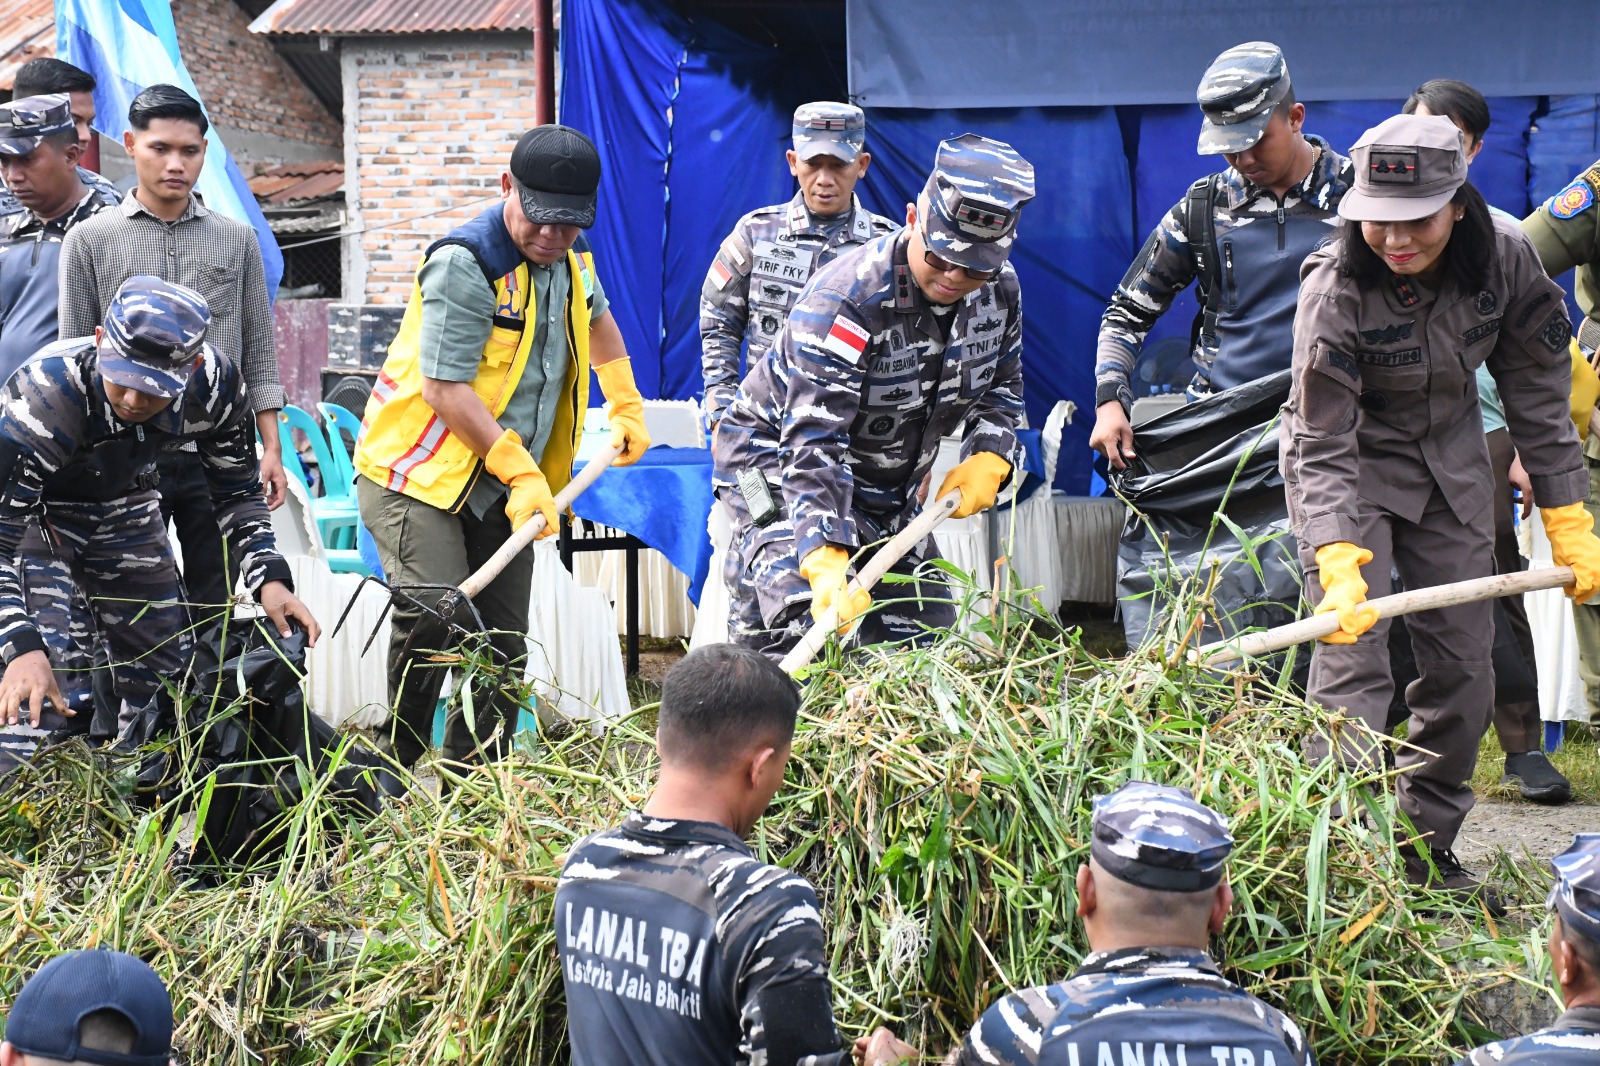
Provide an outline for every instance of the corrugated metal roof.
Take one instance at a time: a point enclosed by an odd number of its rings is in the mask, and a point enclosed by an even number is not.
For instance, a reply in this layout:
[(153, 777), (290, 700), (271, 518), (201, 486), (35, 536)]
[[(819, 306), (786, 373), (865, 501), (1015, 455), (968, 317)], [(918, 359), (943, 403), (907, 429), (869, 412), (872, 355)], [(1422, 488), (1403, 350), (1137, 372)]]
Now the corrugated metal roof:
[(267, 34), (309, 34), (342, 36), (431, 32), (532, 31), (536, 0), (278, 0), (250, 24), (251, 32)]
[(247, 183), (256, 199), (264, 205), (280, 205), (323, 198), (341, 193), (344, 183), (344, 165), (336, 162), (313, 162), (284, 164), (262, 169), (248, 178)]
[(10, 89), (17, 69), (32, 58), (53, 56), (55, 41), (53, 0), (9, 0), (0, 6), (0, 89)]
[(276, 234), (296, 234), (321, 233), (332, 230), (341, 230), (345, 223), (345, 215), (343, 210), (332, 210), (309, 215), (282, 217), (270, 214), (266, 216), (269, 228)]

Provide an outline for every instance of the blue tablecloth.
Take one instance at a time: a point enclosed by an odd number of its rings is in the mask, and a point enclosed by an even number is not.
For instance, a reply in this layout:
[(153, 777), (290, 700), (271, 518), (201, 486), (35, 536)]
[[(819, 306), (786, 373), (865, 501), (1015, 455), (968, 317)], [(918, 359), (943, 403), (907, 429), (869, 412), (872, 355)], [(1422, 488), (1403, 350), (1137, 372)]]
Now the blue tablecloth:
[[(652, 447), (633, 465), (608, 469), (574, 502), (573, 511), (579, 517), (630, 533), (665, 557), (690, 579), (689, 598), (698, 606), (713, 552), (706, 525), (714, 499), (711, 481), (711, 449)], [(1044, 469), (1038, 430), (1020, 430), (1017, 434), (1024, 450), (1021, 488), (1016, 498), (1020, 502), (1043, 486)]]
[(579, 517), (628, 532), (663, 555), (690, 579), (689, 597), (697, 606), (710, 564), (712, 550), (706, 524), (713, 503), (711, 451), (707, 448), (651, 447), (634, 465), (608, 468), (574, 503), (573, 512)]

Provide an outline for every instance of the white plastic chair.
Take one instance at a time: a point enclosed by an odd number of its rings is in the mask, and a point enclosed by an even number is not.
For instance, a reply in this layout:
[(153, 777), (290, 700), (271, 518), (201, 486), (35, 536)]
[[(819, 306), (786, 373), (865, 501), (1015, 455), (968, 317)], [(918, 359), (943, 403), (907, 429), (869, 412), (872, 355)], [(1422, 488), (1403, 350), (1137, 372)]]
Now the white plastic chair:
[(542, 698), (566, 718), (587, 722), (595, 731), (629, 711), (630, 706), (620, 648), (614, 629), (614, 611), (602, 590), (582, 585), (562, 566), (554, 538), (534, 544), (534, 568), (529, 616), (529, 656), (527, 677), (533, 680)]
[[(322, 639), (307, 654), (306, 698), (313, 712), (336, 727), (348, 723), (363, 729), (374, 729), (389, 721), (386, 666), (389, 628), (384, 616), (391, 597), (386, 589), (352, 574), (331, 572), (323, 560), (307, 554), (286, 555), (294, 581), (296, 593), (323, 627)], [(382, 630), (363, 656), (362, 647), (380, 621)], [(349, 605), (350, 611), (337, 636), (333, 632), (334, 624)]]

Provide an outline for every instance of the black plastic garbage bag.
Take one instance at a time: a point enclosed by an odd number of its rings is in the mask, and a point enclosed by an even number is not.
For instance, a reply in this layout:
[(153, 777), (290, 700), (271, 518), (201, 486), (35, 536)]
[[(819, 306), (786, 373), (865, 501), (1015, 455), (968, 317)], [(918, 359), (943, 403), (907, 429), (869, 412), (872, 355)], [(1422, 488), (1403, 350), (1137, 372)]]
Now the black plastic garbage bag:
[(185, 696), (182, 722), (173, 694), (164, 690), (139, 714), (118, 743), (123, 746), (143, 746), (176, 731), (199, 756), (186, 763), (176, 743), (155, 746), (140, 764), (137, 793), (146, 803), (168, 802), (200, 791), (187, 787), (214, 774), (215, 783), (203, 823), (198, 826), (192, 860), (200, 864), (246, 864), (275, 856), (283, 847), (287, 819), (280, 817), (303, 798), (306, 784), (332, 776), (328, 791), (346, 816), (369, 817), (380, 810), (384, 797), (402, 791), (397, 777), (381, 757), (358, 743), (349, 743), (306, 706), (300, 685), (306, 653), (303, 631), (282, 639), (268, 626), (233, 622), (224, 640), (216, 630), (199, 640), (192, 669), (179, 686)]
[(1278, 414), (1289, 393), (1291, 374), (1288, 370), (1201, 399), (1143, 424), (1135, 430), (1135, 460), (1116, 479), (1117, 490), (1133, 507), (1119, 543), (1118, 592), (1128, 646), (1139, 647), (1164, 630), (1175, 590), (1192, 579), (1204, 590), (1214, 568), (1217, 574), (1199, 643), (1223, 639), (1244, 630), (1279, 625), (1295, 620), (1301, 597), (1302, 582), (1279, 469)]

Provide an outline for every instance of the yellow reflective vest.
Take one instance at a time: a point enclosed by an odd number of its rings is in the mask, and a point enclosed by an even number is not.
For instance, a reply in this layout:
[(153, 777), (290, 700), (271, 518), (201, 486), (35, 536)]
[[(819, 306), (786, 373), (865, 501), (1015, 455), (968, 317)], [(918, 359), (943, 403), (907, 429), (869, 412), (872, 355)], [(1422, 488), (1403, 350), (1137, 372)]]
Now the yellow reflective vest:
[[(443, 419), (421, 398), (423, 379), (420, 367), (421, 293), (414, 279), (412, 295), (364, 413), (354, 464), (358, 472), (380, 485), (442, 509), (459, 511), (483, 471), (483, 461), (445, 426)], [(533, 305), (529, 263), (514, 244), (504, 223), (500, 204), (428, 247), (422, 261), (446, 244), (462, 245), (473, 252), (496, 296), (494, 323), (471, 386), (494, 418), (499, 418), (522, 377), (535, 336), (538, 311)], [(593, 257), (582, 235), (566, 255), (572, 280), (565, 322), (569, 353), (562, 389), (569, 402), (560, 405), (542, 456), (535, 457), (554, 492), (568, 483), (588, 401), (590, 374), (589, 351)]]

